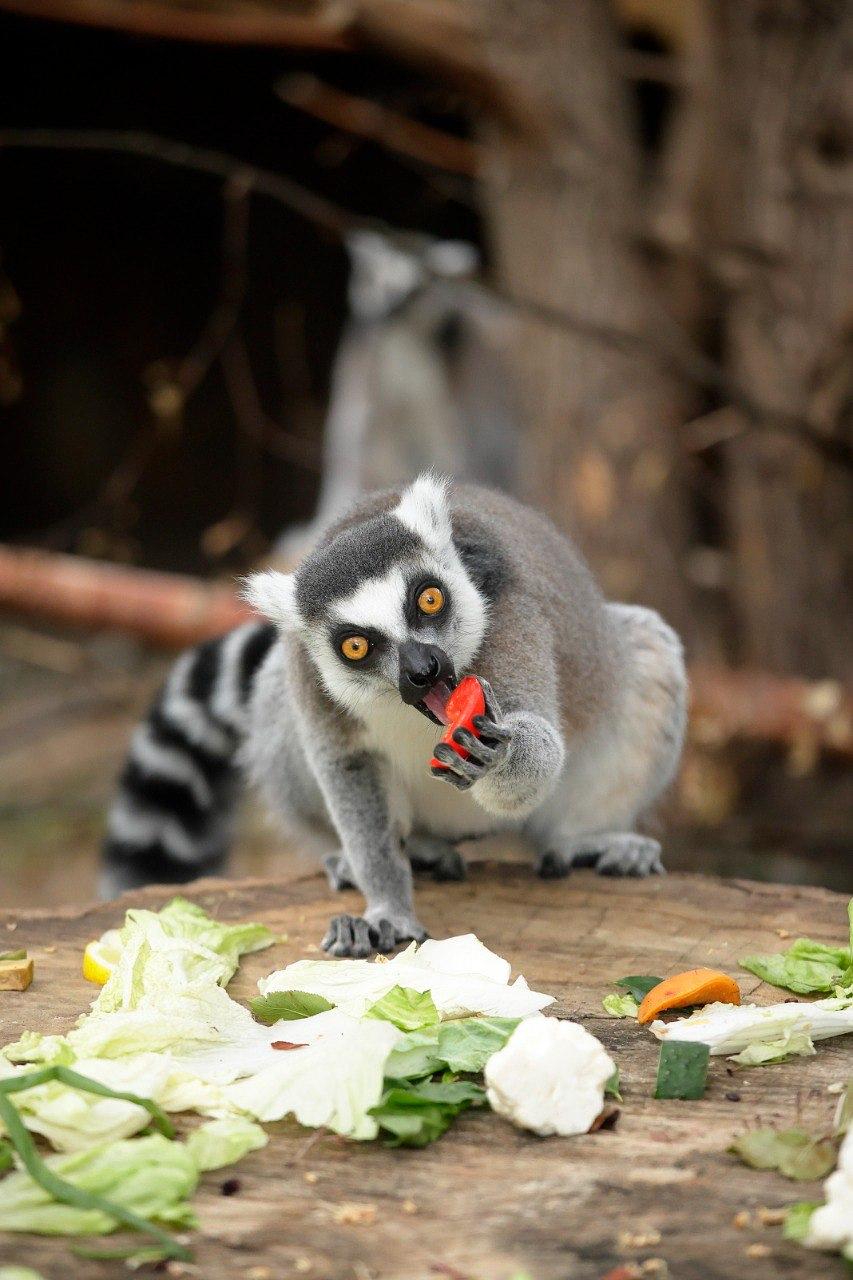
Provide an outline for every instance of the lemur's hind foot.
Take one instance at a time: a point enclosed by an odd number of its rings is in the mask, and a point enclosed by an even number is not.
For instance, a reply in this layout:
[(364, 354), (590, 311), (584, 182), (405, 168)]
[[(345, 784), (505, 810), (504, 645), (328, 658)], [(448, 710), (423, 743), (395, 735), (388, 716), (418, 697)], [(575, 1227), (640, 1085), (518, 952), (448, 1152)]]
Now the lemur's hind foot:
[(343, 853), (328, 854), (323, 860), (323, 864), (330, 887), (333, 891), (340, 892), (355, 889), (356, 887), (352, 872)]
[(565, 877), (575, 868), (594, 868), (600, 875), (638, 877), (666, 873), (661, 858), (662, 849), (658, 841), (636, 833), (622, 832), (583, 838), (558, 850), (548, 850), (539, 856), (536, 866), (537, 873), (544, 879), (556, 879)]
[(405, 853), (409, 860), (414, 872), (429, 873), (436, 882), (457, 882), (465, 880), (467, 872), (464, 859), (456, 847), (450, 842), (439, 838), (420, 835), (408, 837), (405, 843)]

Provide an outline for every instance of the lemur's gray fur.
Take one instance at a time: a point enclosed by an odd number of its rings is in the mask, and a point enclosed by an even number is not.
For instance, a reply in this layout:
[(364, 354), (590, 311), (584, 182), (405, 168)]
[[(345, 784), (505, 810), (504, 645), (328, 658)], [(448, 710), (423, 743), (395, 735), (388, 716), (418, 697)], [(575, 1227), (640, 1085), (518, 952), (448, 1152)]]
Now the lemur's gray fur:
[[(292, 831), (322, 852), (334, 887), (358, 886), (366, 901), (363, 917), (336, 916), (322, 944), (334, 955), (362, 955), (426, 935), (413, 904), (411, 865), (431, 867), (439, 878), (458, 878), (465, 872), (455, 844), (462, 839), (511, 828), (530, 838), (540, 875), (559, 878), (580, 864), (614, 876), (661, 872), (660, 844), (634, 832), (635, 821), (670, 781), (678, 763), (685, 726), (686, 682), (680, 640), (654, 611), (606, 602), (570, 541), (544, 518), (502, 494), (472, 485), (448, 487), (427, 474), (406, 489), (370, 495), (334, 526), (292, 576), (269, 570), (250, 579), (246, 595), (270, 622), (250, 624), (181, 658), (148, 720), (138, 729), (109, 826), (107, 864), (112, 887), (147, 878), (187, 879), (220, 863), (227, 846), (237, 761)], [(469, 759), (436, 742), (443, 731), (410, 704), (445, 674), (477, 674), (486, 691), (486, 715), (476, 722), (479, 737), (460, 731)], [(416, 602), (425, 583), (444, 592), (444, 608), (427, 617)], [(369, 655), (356, 663), (343, 655), (340, 643), (355, 634), (369, 641)], [(428, 768), (433, 751), (446, 769)]]

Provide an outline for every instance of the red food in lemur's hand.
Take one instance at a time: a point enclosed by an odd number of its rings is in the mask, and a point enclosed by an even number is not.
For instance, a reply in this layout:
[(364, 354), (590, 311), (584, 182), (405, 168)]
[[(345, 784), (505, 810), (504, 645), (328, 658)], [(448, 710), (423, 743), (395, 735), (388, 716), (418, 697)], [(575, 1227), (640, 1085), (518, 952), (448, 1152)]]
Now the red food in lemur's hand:
[[(474, 719), (485, 714), (486, 708), (485, 698), (482, 687), (475, 676), (466, 676), (449, 696), (442, 717), (446, 719), (447, 727), (440, 741), (447, 744), (463, 759), (467, 759), (470, 753), (453, 739), (453, 735), (459, 728), (466, 728), (477, 738), (479, 735), (473, 724)], [(447, 768), (442, 762), (433, 757), (430, 762), (432, 768)]]

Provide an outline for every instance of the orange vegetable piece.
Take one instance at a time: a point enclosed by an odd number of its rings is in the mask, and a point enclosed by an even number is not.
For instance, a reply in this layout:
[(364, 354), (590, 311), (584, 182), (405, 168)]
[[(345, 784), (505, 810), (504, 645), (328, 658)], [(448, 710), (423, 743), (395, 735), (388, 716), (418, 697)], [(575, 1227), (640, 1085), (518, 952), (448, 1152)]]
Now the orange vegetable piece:
[(734, 979), (721, 972), (706, 968), (696, 968), (665, 979), (649, 991), (640, 1004), (637, 1016), (638, 1023), (643, 1024), (650, 1022), (666, 1009), (717, 1002), (739, 1005), (741, 1001), (740, 989)]

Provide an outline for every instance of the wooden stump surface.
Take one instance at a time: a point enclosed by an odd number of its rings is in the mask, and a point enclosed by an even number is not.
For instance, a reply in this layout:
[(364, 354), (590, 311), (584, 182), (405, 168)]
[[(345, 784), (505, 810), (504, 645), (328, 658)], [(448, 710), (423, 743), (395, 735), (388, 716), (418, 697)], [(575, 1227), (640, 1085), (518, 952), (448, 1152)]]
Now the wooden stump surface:
[[(517, 1130), (487, 1109), (464, 1114), (442, 1140), (423, 1150), (388, 1149), (379, 1142), (358, 1144), (285, 1121), (270, 1127), (270, 1144), (231, 1169), (205, 1175), (195, 1199), (201, 1226), (193, 1235), (195, 1263), (183, 1273), (209, 1280), (279, 1280), (302, 1275), (320, 1280), (510, 1280), (522, 1271), (533, 1280), (597, 1280), (620, 1266), (675, 1280), (763, 1280), (843, 1277), (843, 1262), (783, 1241), (779, 1225), (761, 1225), (756, 1211), (820, 1197), (820, 1184), (797, 1183), (740, 1165), (725, 1149), (734, 1135), (758, 1125), (829, 1127), (837, 1099), (827, 1088), (853, 1071), (850, 1037), (819, 1044), (816, 1056), (748, 1070), (712, 1058), (708, 1092), (699, 1102), (653, 1100), (658, 1044), (644, 1028), (605, 1016), (600, 1001), (626, 973), (666, 974), (701, 965), (720, 967), (739, 978), (745, 1000), (770, 1003), (785, 996), (737, 967), (737, 958), (748, 952), (781, 950), (797, 934), (843, 945), (846, 917), (844, 896), (819, 889), (676, 875), (644, 881), (609, 881), (584, 871), (563, 882), (541, 882), (523, 865), (478, 864), (464, 885), (418, 884), (419, 914), (435, 937), (473, 931), (538, 989), (556, 995), (558, 1016), (577, 1018), (604, 1043), (621, 1070), (624, 1100), (616, 1129), (574, 1139), (542, 1138)], [(120, 922), (126, 905), (162, 906), (172, 891), (154, 887), (86, 910), (0, 913), (0, 942), (28, 947), (36, 961), (36, 981), (27, 993), (0, 993), (0, 1030), (4, 1044), (26, 1029), (66, 1032), (94, 994), (79, 972), (85, 942)], [(186, 893), (222, 920), (262, 920), (289, 940), (245, 959), (229, 990), (238, 1000), (251, 997), (259, 976), (315, 951), (332, 912), (359, 909), (356, 894), (331, 895), (322, 877), (312, 874), (285, 882), (201, 880)], [(129, 1274), (122, 1263), (75, 1260), (63, 1239), (0, 1234), (0, 1262), (33, 1266), (49, 1280), (96, 1280)], [(221, 1184), (238, 1177), (240, 1191), (225, 1198)], [(734, 1225), (745, 1210), (750, 1225)]]

